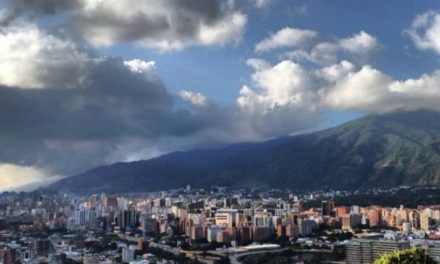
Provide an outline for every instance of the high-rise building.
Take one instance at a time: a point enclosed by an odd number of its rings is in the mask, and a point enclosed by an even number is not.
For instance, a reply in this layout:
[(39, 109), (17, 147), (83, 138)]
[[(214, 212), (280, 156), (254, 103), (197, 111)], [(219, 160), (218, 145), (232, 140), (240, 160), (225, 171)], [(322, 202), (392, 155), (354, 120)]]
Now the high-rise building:
[(115, 196), (106, 196), (103, 200), (103, 205), (106, 207), (111, 207), (109, 206), (116, 207), (117, 207), (118, 203), (117, 197)]
[(238, 211), (234, 209), (219, 209), (216, 214), (215, 217), (215, 221), (216, 225), (228, 227), (236, 227), (237, 222), (237, 218), (239, 217)]
[(128, 227), (134, 227), (138, 225), (140, 215), (138, 211), (131, 209), (129, 210), (125, 210), (121, 211), (118, 217), (118, 226), (122, 229), (124, 229)]
[(217, 213), (215, 216), (215, 221), (216, 225), (221, 226), (227, 227), (228, 226), (232, 226), (233, 222), (232, 217), (230, 214), (226, 213)]
[(145, 217), (147, 218), (143, 218), (141, 222), (141, 227), (144, 233), (155, 233), (159, 232), (159, 224), (157, 220), (155, 219), (149, 218)]
[(410, 222), (406, 222), (402, 223), (402, 232), (407, 235), (409, 235), (411, 233), (412, 227)]
[(254, 220), (253, 222), (255, 227), (271, 227), (273, 226), (272, 221), (272, 217), (268, 215), (263, 214), (259, 214), (254, 216)]
[(410, 247), (409, 241), (378, 240), (355, 239), (350, 241), (346, 245), (346, 254), (347, 264), (369, 264), (373, 262), (377, 258), (385, 253), (390, 252), (397, 250), (406, 249)]
[(33, 247), (34, 251), (34, 254), (38, 256), (47, 256), (49, 255), (50, 247), (50, 241), (47, 239), (37, 239), (35, 240), (34, 241)]
[(204, 238), (203, 232), (203, 228), (200, 226), (192, 226), (191, 229), (191, 240), (200, 240)]
[(122, 251), (122, 261), (128, 263), (129, 263), (135, 259), (135, 249), (129, 248), (123, 248)]
[(335, 204), (333, 200), (323, 200), (322, 203), (322, 215), (325, 216), (331, 216), (333, 213), (333, 209), (334, 211)]
[(92, 209), (81, 209), (77, 211), (75, 217), (75, 221), (77, 226), (88, 227), (96, 227), (97, 221), (96, 222), (97, 215), (96, 211), (93, 207)]
[(352, 229), (360, 226), (361, 224), (362, 217), (358, 214), (349, 214), (343, 217), (342, 218), (342, 229)]
[(254, 225), (252, 232), (253, 230), (252, 239), (255, 241), (262, 241), (267, 239), (271, 237), (274, 233), (274, 228), (272, 227), (265, 227), (259, 226), (261, 227), (255, 226)]
[(217, 241), (217, 232), (218, 232), (220, 228), (219, 227), (215, 225), (210, 225), (212, 226), (208, 227), (207, 232), (207, 239), (209, 243)]
[(238, 239), (237, 239), (239, 243), (240, 244), (242, 245), (247, 243), (251, 241), (251, 236), (252, 236), (250, 227), (245, 226), (243, 226), (238, 228)]
[(335, 216), (338, 217), (342, 217), (346, 215), (347, 215), (348, 211), (347, 207), (341, 206), (339, 207), (335, 207), (334, 212), (335, 210)]
[(298, 231), (299, 235), (304, 236), (308, 236), (312, 234), (315, 223), (313, 220), (307, 219), (298, 219)]
[(278, 224), (277, 227), (277, 237), (282, 237), (286, 236), (286, 226), (281, 224)]
[(431, 220), (429, 213), (425, 211), (423, 211), (420, 215), (420, 229), (426, 231), (430, 229), (430, 218)]
[(0, 263), (5, 264), (13, 264), (13, 255), (10, 249), (6, 248), (2, 249), (0, 249)]
[(299, 230), (298, 225), (296, 225), (290, 224), (286, 226), (286, 236), (291, 237), (300, 235), (299, 234)]
[(368, 216), (370, 227), (379, 226), (382, 224), (382, 219), (381, 215), (382, 213), (380, 208), (379, 208), (373, 207), (375, 208), (371, 208), (368, 213)]

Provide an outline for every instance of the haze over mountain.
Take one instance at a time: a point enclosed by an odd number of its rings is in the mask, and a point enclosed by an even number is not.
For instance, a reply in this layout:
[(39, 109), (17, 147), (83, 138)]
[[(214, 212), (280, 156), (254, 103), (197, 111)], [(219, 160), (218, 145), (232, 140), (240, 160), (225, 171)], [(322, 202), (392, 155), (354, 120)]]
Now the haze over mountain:
[(237, 187), (267, 187), (301, 189), (355, 189), (377, 187), (386, 187), (402, 185), (430, 185), (440, 183), (440, 112), (425, 110), (399, 111), (382, 114), (373, 114), (347, 123), (337, 127), (314, 133), (280, 138), (261, 143), (238, 144), (220, 149), (198, 150), (171, 153), (151, 160), (115, 164), (94, 168), (83, 173), (61, 180), (49, 187), (53, 189), (76, 192), (120, 192), (153, 191), (182, 187), (188, 184), (195, 187), (207, 187), (215, 185)]

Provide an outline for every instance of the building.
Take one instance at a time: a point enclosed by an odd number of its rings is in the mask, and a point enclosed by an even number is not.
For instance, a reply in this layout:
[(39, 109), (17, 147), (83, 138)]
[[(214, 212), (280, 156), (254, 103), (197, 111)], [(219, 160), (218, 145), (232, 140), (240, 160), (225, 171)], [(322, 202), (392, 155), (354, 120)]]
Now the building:
[(33, 250), (34, 248), (34, 254), (38, 256), (48, 256), (50, 251), (50, 241), (47, 239), (35, 239), (33, 245), (34, 245)]
[(342, 217), (346, 215), (347, 215), (348, 211), (348, 208), (346, 207), (340, 206), (342, 207), (337, 207), (333, 210), (335, 211), (335, 216), (338, 217)]
[(236, 227), (237, 219), (238, 215), (238, 211), (234, 209), (219, 209), (216, 214), (215, 217), (215, 221), (216, 225), (220, 226), (229, 227)]
[(148, 218), (144, 218), (143, 220), (142, 218), (141, 225), (142, 230), (145, 234), (148, 233), (155, 233), (159, 232), (159, 224), (157, 220), (156, 219)]
[(124, 210), (120, 212), (118, 217), (117, 220), (118, 226), (123, 230), (124, 230), (129, 227), (135, 227), (138, 225), (139, 221), (139, 217), (140, 215), (138, 211), (132, 209), (130, 210)]
[(99, 257), (96, 255), (87, 255), (83, 257), (83, 263), (86, 264), (99, 264)]
[(191, 240), (200, 240), (204, 238), (203, 226), (192, 226), (191, 229)]
[(274, 233), (274, 228), (270, 227), (261, 227), (255, 226), (257, 227), (253, 227), (253, 232), (252, 237), (253, 241), (263, 241), (271, 237)]
[(139, 239), (137, 242), (137, 246), (136, 248), (138, 251), (142, 251), (147, 249), (148, 247), (148, 241), (143, 239)]
[(254, 216), (254, 220), (253, 222), (255, 227), (272, 227), (272, 217), (268, 215), (260, 214)]
[(217, 241), (217, 232), (220, 230), (218, 226), (214, 225), (210, 226), (207, 230), (207, 238), (208, 242), (212, 243), (213, 242)]
[(312, 234), (315, 223), (313, 220), (307, 219), (299, 219), (298, 222), (298, 231), (299, 235), (304, 236), (308, 236)]
[(220, 243), (230, 243), (231, 241), (231, 239), (228, 233), (224, 230), (219, 230), (217, 233), (216, 241)]
[(373, 262), (377, 258), (385, 253), (390, 252), (397, 250), (406, 249), (410, 248), (410, 245), (408, 241), (379, 240), (355, 239), (346, 244), (346, 254), (347, 264), (369, 264)]
[(382, 225), (382, 221), (381, 214), (382, 213), (380, 208), (378, 208), (374, 207), (369, 210), (368, 215), (369, 223), (370, 227), (378, 226)]
[(252, 234), (251, 235), (251, 230), (250, 228), (246, 226), (241, 226), (243, 227), (239, 227), (237, 231), (238, 235), (238, 237), (237, 242), (242, 245), (250, 242)]
[(286, 226), (286, 236), (289, 237), (295, 237), (299, 235), (299, 230), (298, 225), (294, 225), (290, 224)]
[(420, 214), (420, 229), (426, 231), (430, 229), (430, 214), (428, 212), (424, 211)]
[(332, 200), (324, 200), (321, 202), (322, 214), (324, 216), (329, 216), (333, 215), (333, 211), (335, 207), (335, 202)]
[(427, 254), (436, 261), (439, 262), (440, 262), (440, 247), (428, 247), (427, 250)]
[(342, 218), (342, 229), (352, 229), (360, 226), (361, 224), (362, 217), (358, 214), (350, 214), (343, 217)]
[(75, 217), (75, 222), (77, 226), (86, 227), (96, 227), (96, 212), (94, 208), (92, 209), (82, 209), (77, 211)]
[(286, 236), (286, 226), (281, 224), (278, 224), (277, 227), (277, 237), (282, 237)]
[(13, 255), (10, 249), (9, 249), (3, 248), (5, 249), (0, 249), (0, 263), (5, 264), (13, 264)]
[(410, 222), (406, 222), (402, 223), (402, 232), (407, 235), (409, 235), (411, 233), (412, 227)]
[(103, 199), (103, 205), (106, 207), (111, 207), (109, 206), (116, 207), (117, 207), (118, 203), (118, 201), (117, 197), (113, 196), (108, 196)]
[(122, 261), (125, 262), (129, 263), (130, 262), (134, 260), (135, 258), (135, 250), (130, 248), (123, 248), (122, 251)]

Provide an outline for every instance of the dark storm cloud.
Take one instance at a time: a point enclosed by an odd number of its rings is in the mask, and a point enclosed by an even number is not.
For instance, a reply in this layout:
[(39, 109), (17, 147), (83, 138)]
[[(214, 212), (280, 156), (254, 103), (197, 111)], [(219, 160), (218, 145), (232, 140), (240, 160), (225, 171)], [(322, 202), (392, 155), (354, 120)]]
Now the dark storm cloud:
[(80, 0), (7, 0), (8, 3), (17, 14), (30, 13), (34, 15), (53, 15), (60, 11), (72, 10), (73, 9), (78, 8), (80, 4)]
[[(202, 26), (214, 26), (218, 23), (226, 19), (231, 19), (227, 16), (235, 11), (227, 6), (225, 2), (214, 0), (194, 1), (196, 0), (165, 0), (158, 2), (140, 1), (135, 3), (139, 7), (135, 10), (129, 2), (116, 7), (112, 5), (112, 2), (105, 2), (98, 8), (86, 9), (74, 13), (71, 18), (69, 24), (70, 31), (77, 37), (97, 45), (108, 45), (114, 42), (123, 42), (134, 41), (146, 46), (165, 45), (184, 45), (188, 42), (198, 42), (201, 29)], [(170, 42), (166, 44), (149, 43), (152, 41), (163, 41)], [(162, 49), (169, 49), (169, 47), (159, 47)]]
[[(159, 48), (164, 50), (181, 48), (181, 46), (195, 42), (204, 41), (199, 39), (202, 27), (210, 27), (231, 20), (231, 14), (237, 11), (225, 1), (213, 0), (167, 0), (155, 1), (151, 0), (131, 1), (117, 1), (111, 0), (99, 2), (91, 2), (76, 0), (7, 0), (17, 16), (26, 15), (32, 17), (54, 15), (60, 12), (68, 12), (64, 27), (77, 39), (81, 39), (98, 46), (114, 44), (116, 42), (136, 42), (147, 47)], [(232, 41), (238, 36), (225, 34), (218, 42)], [(237, 27), (240, 29), (230, 32), (240, 32), (243, 25), (231, 25), (231, 27)], [(167, 45), (179, 45), (179, 47), (171, 47)], [(157, 41), (166, 43), (149, 43)]]
[[(223, 127), (229, 119), (224, 109), (210, 109), (202, 112), (192, 109), (177, 109), (174, 104), (175, 98), (169, 94), (154, 70), (154, 63), (136, 61), (131, 65), (122, 59), (98, 57), (93, 50), (85, 49), (69, 33), (75, 32), (95, 37), (94, 30), (108, 34), (110, 41), (133, 41), (146, 38), (154, 44), (159, 40), (193, 43), (198, 41), (200, 28), (215, 25), (228, 15), (226, 2), (216, 1), (169, 0), (161, 1), (132, 1), (144, 4), (138, 8), (119, 1), (103, 1), (103, 6), (95, 9), (85, 7), (85, 1), (56, 0), (44, 1), (9, 0), (10, 9), (1, 14), (2, 27), (0, 33), (4, 46), (0, 53), (2, 70), (0, 76), (0, 164), (7, 163), (45, 169), (54, 175), (70, 175), (101, 164), (123, 160), (147, 158), (170, 151), (208, 144), (213, 138), (212, 134)], [(56, 15), (63, 13), (56, 22), (66, 30), (40, 29), (33, 18), (51, 15)], [(116, 9), (112, 4), (119, 4), (131, 10)], [(199, 136), (204, 131), (209, 131), (208, 135)], [(125, 10), (132, 13), (124, 17)]]
[(90, 73), (86, 86), (75, 89), (19, 89), (11, 87), (0, 86), (0, 163), (10, 163), (48, 167), (62, 174), (77, 172), (82, 169), (101, 164), (123, 139), (134, 137), (151, 140), (164, 136), (183, 136), (194, 133), (202, 127), (202, 123), (194, 118), (192, 114), (185, 110), (173, 111), (173, 100), (157, 77), (130, 71), (120, 59), (106, 59), (90, 66)]
[(0, 12), (0, 32), (2, 32), (2, 28), (5, 27), (9, 26), (14, 20), (15, 19), (15, 15), (12, 13), (5, 11), (4, 12)]

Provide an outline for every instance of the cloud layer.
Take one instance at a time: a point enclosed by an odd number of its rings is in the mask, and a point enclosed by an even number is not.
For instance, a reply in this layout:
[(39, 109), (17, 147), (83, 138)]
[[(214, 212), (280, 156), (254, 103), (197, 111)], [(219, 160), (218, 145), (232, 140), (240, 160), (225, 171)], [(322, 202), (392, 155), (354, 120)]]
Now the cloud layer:
[(300, 61), (302, 60), (312, 62), (321, 65), (328, 65), (333, 64), (339, 61), (341, 57), (356, 60), (362, 62), (368, 59), (369, 55), (380, 48), (380, 44), (375, 37), (363, 31), (361, 31), (348, 37), (334, 40), (332, 41), (322, 41), (308, 47), (285, 52), (285, 57)]
[(34, 0), (30, 1), (24, 0), (10, 0), (9, 4), (19, 13), (23, 13), (34, 16), (52, 15), (62, 13), (68, 16), (66, 29), (78, 39), (82, 40), (96, 47), (110, 46), (120, 43), (135, 43), (142, 47), (162, 52), (176, 50), (181, 50), (192, 45), (211, 46), (224, 45), (228, 43), (236, 43), (240, 40), (247, 21), (247, 16), (236, 8), (232, 1), (206, 0), (202, 1), (192, 0), (165, 0), (161, 1), (149, 0), (128, 0), (124, 1), (114, 0), (103, 1), (95, 0)]
[(301, 29), (286, 27), (273, 34), (269, 37), (256, 44), (255, 51), (258, 52), (263, 52), (268, 51), (274, 49), (282, 48), (299, 46), (310, 43), (317, 35), (317, 32), (305, 29)]
[(416, 79), (396, 80), (369, 65), (357, 66), (350, 62), (344, 60), (339, 63), (316, 69), (309, 69), (291, 60), (283, 60), (275, 65), (271, 65), (263, 60), (257, 63), (255, 59), (247, 62), (255, 69), (252, 79), (256, 88), (252, 89), (248, 86), (242, 86), (237, 102), (242, 109), (252, 113), (265, 114), (269, 112), (282, 109), (294, 112), (302, 111), (311, 114), (322, 111), (337, 110), (344, 110), (368, 112), (380, 112), (406, 108), (414, 109), (421, 108), (428, 108), (440, 110), (438, 103), (440, 99), (440, 87), (436, 84), (440, 83), (440, 69), (429, 74), (425, 74)]
[(440, 53), (440, 14), (431, 10), (424, 13), (417, 15), (410, 26), (407, 30), (403, 31), (408, 34), (413, 41), (417, 48), (424, 50), (432, 50), (437, 53)]
[[(150, 158), (170, 151), (213, 146), (236, 142), (256, 141), (314, 129), (327, 113), (335, 111), (357, 111), (366, 112), (385, 111), (401, 108), (426, 108), (439, 109), (440, 91), (440, 69), (414, 78), (398, 80), (376, 68), (370, 60), (383, 44), (374, 35), (361, 29), (347, 36), (338, 38), (307, 29), (284, 27), (253, 45), (252, 57), (245, 62), (252, 72), (250, 78), (237, 91), (235, 100), (229, 105), (222, 105), (202, 93), (192, 91), (191, 87), (176, 94), (169, 93), (156, 69), (168, 66), (149, 60), (99, 56), (94, 48), (129, 43), (159, 52), (176, 51), (195, 46), (221, 46), (231, 43), (239, 43), (245, 30), (247, 15), (231, 1), (166, 0), (162, 1), (34, 0), (9, 0), (11, 10), (0, 12), (0, 172), (0, 187), (9, 188), (14, 180), (21, 185), (56, 175), (66, 176), (100, 164)], [(416, 17), (406, 32), (417, 48), (440, 53), (437, 35), (439, 26), (437, 13), (430, 11)], [(44, 29), (33, 19), (47, 16), (64, 17), (60, 22), (62, 30)], [(265, 7), (268, 1), (250, 1), (258, 7)]]
[(56, 87), (59, 88), (65, 88), (81, 86), (84, 81), (84, 76), (87, 71), (87, 55), (76, 48), (74, 43), (46, 34), (38, 29), (35, 25), (29, 24), (4, 28), (0, 33), (0, 84), (8, 86), (13, 86), (24, 89), (36, 89)]

